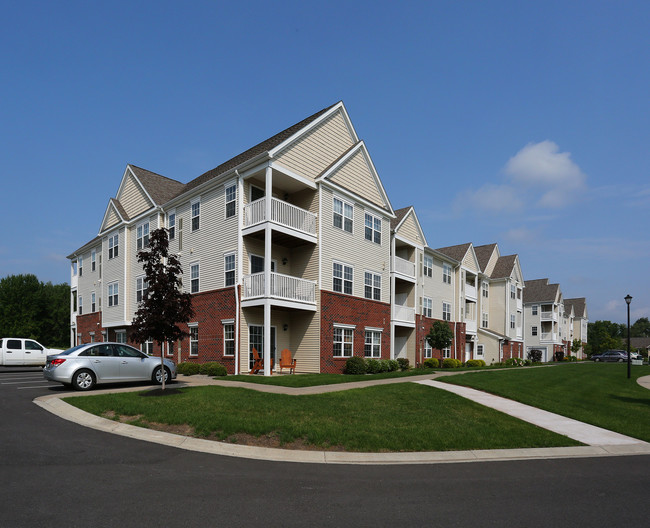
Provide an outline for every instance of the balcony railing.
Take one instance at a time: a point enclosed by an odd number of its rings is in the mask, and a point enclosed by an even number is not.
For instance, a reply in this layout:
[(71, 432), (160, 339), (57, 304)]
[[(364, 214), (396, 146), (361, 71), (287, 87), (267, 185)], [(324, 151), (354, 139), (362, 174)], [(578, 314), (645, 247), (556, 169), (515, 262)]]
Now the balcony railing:
[(555, 312), (551, 311), (542, 311), (541, 314), (541, 320), (548, 320), (557, 321), (557, 315)]
[(557, 334), (554, 332), (543, 332), (542, 334), (541, 332), (540, 340), (543, 341), (556, 341), (557, 339)]
[(465, 283), (465, 297), (467, 298), (471, 298), (475, 300), (477, 299), (477, 292), (476, 288), (473, 284), (467, 283)]
[[(274, 298), (305, 303), (315, 304), (316, 300), (316, 282), (287, 275), (276, 273), (271, 273), (271, 286), (269, 296)], [(244, 300), (265, 297), (265, 276), (263, 272), (250, 275), (243, 276), (243, 289), (242, 296)]]
[(415, 308), (406, 306), (398, 305), (393, 305), (393, 320), (412, 323), (416, 322), (415, 321)]
[(475, 320), (465, 320), (466, 328), (466, 332), (470, 332), (475, 333), (477, 332), (477, 321)]
[[(317, 215), (301, 208), (278, 199), (272, 197), (271, 202), (271, 221), (310, 235), (316, 236), (317, 232), (316, 227), (316, 221)], [(266, 198), (262, 198), (244, 206), (244, 228), (250, 227), (266, 221)]]
[(393, 271), (400, 274), (410, 277), (415, 278), (415, 263), (399, 257), (395, 256), (393, 258)]

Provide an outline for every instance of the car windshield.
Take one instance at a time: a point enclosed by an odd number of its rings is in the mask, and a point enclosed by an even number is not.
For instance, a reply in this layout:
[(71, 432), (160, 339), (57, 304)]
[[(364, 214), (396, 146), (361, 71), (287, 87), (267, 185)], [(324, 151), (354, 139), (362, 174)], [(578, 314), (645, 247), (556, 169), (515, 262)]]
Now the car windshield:
[(78, 345), (76, 346), (59, 353), (58, 355), (68, 355), (78, 350), (83, 347), (87, 346), (87, 344), (81, 344), (83, 345)]

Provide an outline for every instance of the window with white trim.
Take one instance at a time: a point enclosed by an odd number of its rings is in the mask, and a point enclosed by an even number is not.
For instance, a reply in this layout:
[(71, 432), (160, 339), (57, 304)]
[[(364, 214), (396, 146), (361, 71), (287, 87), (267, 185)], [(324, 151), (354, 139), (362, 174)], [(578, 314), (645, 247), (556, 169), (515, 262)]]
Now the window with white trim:
[(333, 357), (351, 357), (353, 354), (353, 338), (354, 332), (353, 328), (343, 327), (333, 327)]
[(167, 226), (168, 224), (168, 236), (169, 240), (171, 240), (175, 239), (176, 235), (176, 213), (171, 211), (168, 215)]
[(200, 226), (200, 199), (195, 199), (191, 204), (191, 230), (194, 231), (198, 230)]
[(83, 298), (84, 297), (80, 296), (78, 298), (78, 313), (79, 315), (83, 315)]
[(423, 261), (423, 275), (428, 277), (432, 277), (433, 265), (433, 257), (425, 255)]
[(96, 294), (95, 292), (91, 292), (91, 312), (93, 312), (93, 314), (96, 310)]
[(112, 283), (108, 284), (108, 305), (109, 307), (113, 306), (117, 306), (119, 303), (119, 283), (117, 282)]
[(170, 341), (165, 344), (166, 354), (167, 356), (171, 356), (173, 357), (175, 349), (175, 345), (173, 341)]
[(137, 250), (141, 250), (149, 246), (149, 222), (145, 222), (137, 226), (136, 237), (136, 242)]
[(233, 253), (225, 254), (224, 257), (224, 282), (225, 286), (234, 286), (236, 281), (236, 256), (234, 252)]
[(537, 336), (538, 334), (538, 327), (536, 326), (532, 326), (531, 329), (531, 335), (533, 336)]
[(119, 330), (115, 332), (115, 340), (117, 343), (121, 343), (126, 344), (126, 331), (122, 330)]
[(538, 315), (538, 305), (532, 305), (531, 308), (531, 314), (534, 315)]
[(223, 354), (226, 356), (234, 356), (235, 352), (234, 329), (234, 324), (228, 323), (223, 325), (224, 338), (224, 350)]
[(443, 302), (442, 305), (442, 319), (447, 321), (451, 321), (451, 303)]
[(445, 347), (447, 348), (443, 348), (442, 351), (443, 359), (450, 358), (451, 358), (451, 347)]
[(119, 257), (119, 233), (114, 234), (116, 235), (109, 236), (108, 241), (108, 258), (111, 259)]
[(381, 226), (382, 228), (381, 218), (365, 212), (365, 239), (373, 242), (381, 245)]
[(352, 294), (353, 288), (353, 268), (350, 266), (336, 262), (333, 262), (333, 291), (348, 294)]
[(515, 329), (516, 323), (516, 316), (511, 314), (510, 317), (510, 327), (511, 329)]
[(489, 297), (489, 287), (488, 283), (484, 281), (481, 286), (482, 292), (482, 297), (487, 298)]
[(229, 218), (235, 216), (236, 212), (237, 182), (230, 184), (225, 187), (225, 218)]
[(422, 300), (422, 315), (425, 317), (432, 318), (433, 314), (432, 315), (433, 310), (432, 305), (433, 307), (433, 301), (432, 299), (427, 297), (423, 297)]
[(364, 294), (365, 298), (370, 299), (377, 300), (377, 301), (381, 300), (381, 275), (379, 274), (366, 271), (364, 274)]
[(334, 226), (350, 233), (353, 231), (353, 206), (350, 204), (338, 198), (334, 197), (333, 200), (333, 224)]
[(446, 283), (451, 284), (451, 273), (452, 269), (450, 265), (445, 263), (443, 263), (443, 272), (442, 276), (443, 280), (443, 283)]
[(516, 286), (513, 284), (511, 284), (510, 287), (510, 295), (511, 299), (516, 299)]
[(374, 330), (366, 330), (365, 333), (364, 356), (370, 358), (381, 358), (381, 332)]
[(189, 342), (190, 340), (190, 356), (198, 356), (199, 347), (199, 343), (198, 324), (189, 327), (190, 335)]
[(477, 359), (483, 359), (484, 357), (484, 345), (482, 344), (477, 344), (476, 349), (476, 353), (475, 355)]
[(78, 258), (78, 267), (79, 277), (83, 276), (83, 258), (84, 257), (80, 256)]
[(143, 277), (138, 277), (136, 280), (136, 300), (138, 303), (142, 301), (147, 298), (148, 292), (148, 281)]
[(433, 357), (433, 349), (431, 345), (428, 340), (428, 339), (424, 338), (424, 359), (428, 359)]
[(141, 344), (141, 351), (148, 355), (153, 355), (153, 340), (150, 339), (145, 342)]
[(190, 274), (191, 278), (190, 293), (199, 293), (199, 263), (192, 263), (190, 266)]
[(79, 261), (75, 260), (71, 262), (72, 270), (72, 275), (75, 276), (78, 274), (78, 262)]
[(92, 250), (91, 253), (91, 272), (94, 272), (96, 269), (96, 250)]
[(482, 315), (482, 328), (488, 328), (488, 314), (487, 312), (483, 312)]

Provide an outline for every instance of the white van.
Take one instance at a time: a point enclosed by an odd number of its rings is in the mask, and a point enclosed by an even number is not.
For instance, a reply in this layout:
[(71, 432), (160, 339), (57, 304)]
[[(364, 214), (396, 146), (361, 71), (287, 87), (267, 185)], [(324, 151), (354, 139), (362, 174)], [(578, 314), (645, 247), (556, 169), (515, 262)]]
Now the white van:
[(49, 349), (43, 346), (34, 340), (21, 338), (2, 338), (0, 341), (0, 365), (7, 366), (45, 366), (47, 361), (47, 354), (60, 354), (60, 350)]

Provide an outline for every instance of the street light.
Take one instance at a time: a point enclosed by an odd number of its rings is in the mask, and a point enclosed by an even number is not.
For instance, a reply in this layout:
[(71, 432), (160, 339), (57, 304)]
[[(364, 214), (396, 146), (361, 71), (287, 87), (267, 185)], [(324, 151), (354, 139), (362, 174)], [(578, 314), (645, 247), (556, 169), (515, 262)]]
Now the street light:
[(627, 304), (627, 376), (628, 380), (631, 376), (630, 347), (630, 305), (632, 298), (629, 294), (624, 298)]

